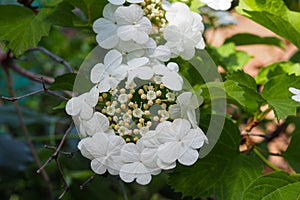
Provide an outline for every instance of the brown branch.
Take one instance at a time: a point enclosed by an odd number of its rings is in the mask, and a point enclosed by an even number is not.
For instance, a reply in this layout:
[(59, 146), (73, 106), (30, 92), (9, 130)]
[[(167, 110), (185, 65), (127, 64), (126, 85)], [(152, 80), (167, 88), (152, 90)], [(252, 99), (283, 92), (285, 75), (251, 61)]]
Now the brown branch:
[(80, 190), (83, 190), (85, 186), (89, 184), (91, 181), (92, 183), (92, 181), (94, 178), (96, 174), (94, 173), (92, 176), (87, 179), (84, 183), (80, 185)]
[(44, 165), (40, 167), (37, 171), (37, 173), (39, 173), (54, 160), (56, 160), (58, 157), (60, 153), (61, 149), (64, 144), (67, 137), (67, 136), (71, 130), (74, 126), (74, 123), (72, 122), (69, 127), (64, 134), (63, 137), (60, 142), (58, 146), (55, 151), (50, 157), (44, 164)]
[(51, 52), (45, 48), (43, 47), (34, 47), (36, 48), (31, 48), (27, 51), (40, 51), (45, 54), (49, 57), (56, 62), (61, 64), (65, 66), (69, 72), (73, 73), (74, 71), (70, 64), (65, 60)]
[[(18, 116), (19, 120), (27, 142), (29, 146), (31, 152), (38, 167), (42, 166), (41, 165), (41, 162), (36, 151), (32, 142), (31, 137), (29, 133), (26, 125), (19, 105), (18, 102), (13, 102), (15, 107), (16, 112)], [(50, 199), (54, 199), (54, 197), (53, 188), (49, 177), (46, 171), (44, 170), (42, 170), (42, 175), (48, 187), (49, 195), (50, 195)], [(9, 92), (11, 96), (15, 96), (15, 92), (13, 86), (13, 82), (10, 73), (8, 69), (5, 65), (5, 62), (4, 65), (3, 64), (7, 76), (7, 80), (8, 84)]]
[(64, 188), (63, 192), (62, 193), (59, 197), (58, 199), (61, 199), (64, 195), (67, 191), (68, 193), (69, 188), (68, 184), (64, 176), (63, 171), (61, 167), (60, 163), (58, 159), (59, 155), (64, 153), (61, 150), (61, 149), (63, 146), (67, 137), (67, 136), (74, 126), (74, 123), (72, 122), (69, 127), (64, 134), (62, 139), (61, 140), (58, 146), (51, 149), (55, 149), (55, 151), (44, 164), (44, 165), (39, 168), (36, 172), (39, 173), (44, 170), (46, 166), (48, 166), (54, 159), (56, 164), (61, 178), (64, 184), (63, 188)]

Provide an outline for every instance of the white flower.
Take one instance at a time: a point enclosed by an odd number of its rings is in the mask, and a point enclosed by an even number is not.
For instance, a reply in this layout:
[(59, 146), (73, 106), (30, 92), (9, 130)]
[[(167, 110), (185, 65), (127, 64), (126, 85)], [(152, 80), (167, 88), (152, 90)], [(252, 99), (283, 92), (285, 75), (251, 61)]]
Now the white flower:
[(145, 57), (141, 57), (143, 58), (136, 58), (131, 60), (127, 62), (128, 67), (127, 71), (128, 77), (127, 81), (128, 83), (132, 83), (135, 77), (137, 77), (143, 80), (149, 80), (153, 75), (154, 74), (151, 67), (145, 65), (149, 62), (149, 59)]
[(188, 121), (184, 119), (175, 119), (170, 126), (165, 126), (161, 133), (157, 135), (158, 139), (161, 144), (158, 148), (157, 156), (162, 162), (169, 163), (173, 163), (178, 159), (180, 163), (188, 166), (194, 164), (197, 160), (199, 156), (197, 149), (203, 146), (204, 142), (206, 138), (200, 128), (193, 129)]
[(122, 104), (127, 102), (128, 100), (128, 95), (126, 94), (120, 94), (118, 97), (118, 101)]
[(184, 92), (178, 96), (176, 100), (176, 104), (170, 106), (169, 110), (170, 116), (170, 117), (174, 119), (179, 118), (183, 118), (189, 120), (193, 127), (195, 128), (197, 127), (197, 123), (195, 111), (201, 104), (203, 102), (198, 100), (196, 95), (194, 95), (190, 92)]
[(124, 126), (121, 126), (118, 130), (119, 135), (122, 136), (127, 135), (129, 133), (129, 129)]
[(296, 89), (296, 88), (291, 87), (290, 86), (289, 91), (295, 95), (291, 97), (293, 98), (292, 99), (295, 101), (300, 102), (300, 89)]
[(171, 62), (167, 64), (167, 67), (166, 67), (162, 64), (160, 64), (153, 66), (153, 70), (155, 74), (162, 75), (162, 83), (168, 88), (175, 91), (179, 91), (182, 89), (183, 81), (182, 77), (178, 74), (179, 68), (177, 64), (173, 62)]
[(78, 147), (83, 155), (91, 160), (91, 167), (94, 172), (98, 174), (104, 174), (108, 170), (110, 174), (114, 175), (118, 174), (121, 167), (121, 161), (120, 152), (121, 148), (125, 145), (125, 141), (120, 137), (113, 134), (108, 134), (99, 132), (90, 137), (84, 138), (79, 142)]
[(143, 109), (137, 108), (135, 109), (134, 109), (132, 113), (134, 117), (139, 118), (141, 118), (144, 113), (142, 110)]
[(94, 108), (96, 105), (98, 101), (99, 93), (96, 87), (93, 87), (89, 92), (79, 95), (81, 96), (71, 98), (67, 103), (65, 109), (67, 113), (68, 114), (72, 116), (76, 116), (78, 115), (81, 119), (85, 119), (85, 120), (89, 119), (93, 116)]
[(93, 83), (98, 83), (98, 88), (100, 93), (105, 92), (116, 87), (120, 81), (124, 79), (126, 75), (126, 71), (127, 69), (126, 65), (122, 65), (122, 54), (116, 50), (111, 50), (105, 55), (104, 60), (104, 64), (100, 63), (96, 64), (92, 69), (90, 78)]
[(166, 46), (162, 45), (158, 46), (157, 46), (154, 51), (152, 55), (150, 55), (151, 58), (155, 58), (160, 61), (165, 62), (169, 61), (171, 57), (171, 53), (170, 49)]
[(143, 11), (141, 7), (135, 4), (132, 4), (128, 7), (122, 6), (116, 9), (115, 16), (118, 25), (119, 25), (117, 32), (118, 35), (120, 39), (126, 41), (133, 40), (139, 44), (143, 44), (147, 42), (149, 38), (149, 35), (152, 29), (152, 27), (151, 23), (149, 19), (143, 16), (144, 15)]
[(111, 4), (107, 4), (104, 8), (103, 13), (103, 17), (105, 18), (100, 18), (96, 20), (93, 24), (93, 29), (97, 34), (96, 39), (99, 45), (103, 48), (108, 49), (113, 48), (118, 44), (119, 40), (119, 38), (117, 34), (117, 30), (118, 26), (116, 22), (114, 14), (117, 8), (118, 7)]
[(212, 8), (212, 9), (219, 10), (228, 10), (231, 6), (231, 4), (232, 0), (199, 0), (202, 2), (208, 4), (206, 5)]
[(180, 56), (187, 60), (191, 59), (195, 53), (195, 48), (202, 49), (206, 46), (205, 45), (202, 35), (203, 29), (204, 31), (204, 26), (202, 22), (202, 17), (198, 14), (189, 10), (189, 7), (182, 3), (176, 2), (170, 5), (166, 10), (167, 10), (166, 14), (166, 18), (168, 22), (168, 26), (164, 30), (163, 35), (167, 42), (165, 45), (172, 53), (172, 57)]
[[(121, 5), (125, 3), (126, 1), (126, 0), (107, 0), (112, 4), (117, 5)], [(141, 3), (145, 0), (127, 0), (128, 1), (126, 2), (133, 3)]]
[(156, 92), (152, 90), (148, 90), (150, 91), (147, 91), (147, 96), (146, 94), (147, 100), (155, 100), (156, 98)]
[(108, 132), (109, 125), (109, 121), (106, 116), (99, 112), (95, 112), (93, 115), (93, 117), (88, 120), (82, 120), (79, 127), (80, 131), (79, 132), (82, 137), (91, 136), (97, 132)]
[(156, 158), (153, 154), (151, 149), (145, 149), (143, 145), (142, 141), (138, 140), (136, 144), (130, 143), (125, 144), (122, 148), (121, 153), (122, 160), (125, 164), (121, 167), (120, 172), (120, 178), (124, 181), (128, 183), (134, 181), (136, 178), (136, 182), (142, 185), (144, 185), (148, 184), (151, 180), (151, 174), (156, 174), (161, 171), (160, 170), (155, 163)]

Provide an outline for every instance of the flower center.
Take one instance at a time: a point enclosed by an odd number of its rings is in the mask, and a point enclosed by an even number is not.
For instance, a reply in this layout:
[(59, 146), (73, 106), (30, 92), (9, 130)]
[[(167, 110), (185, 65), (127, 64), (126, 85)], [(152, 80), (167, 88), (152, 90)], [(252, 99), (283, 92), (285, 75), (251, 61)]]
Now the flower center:
[(99, 102), (95, 109), (99, 110), (108, 117), (110, 123), (110, 127), (114, 130), (115, 134), (123, 137), (126, 142), (136, 142), (140, 138), (145, 135), (151, 130), (154, 130), (159, 123), (167, 120), (172, 121), (168, 110), (171, 105), (175, 104), (176, 94), (167, 88), (162, 84), (146, 84), (134, 90), (132, 89), (120, 88), (112, 89), (107, 93), (101, 93), (99, 97)]

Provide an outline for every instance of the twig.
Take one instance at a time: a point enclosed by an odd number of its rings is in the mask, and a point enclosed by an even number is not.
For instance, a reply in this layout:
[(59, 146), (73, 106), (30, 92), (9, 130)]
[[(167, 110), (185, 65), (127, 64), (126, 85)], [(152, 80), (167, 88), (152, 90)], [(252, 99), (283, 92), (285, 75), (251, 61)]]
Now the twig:
[(46, 88), (44, 81), (43, 83), (43, 78), (40, 79), (42, 79), (43, 89), (29, 93), (22, 96), (16, 97), (5, 97), (3, 96), (1, 97), (3, 100), (10, 101), (14, 102), (23, 98), (24, 98), (34, 95), (42, 93), (46, 93), (59, 98), (66, 101), (69, 100), (69, 99), (54, 92)]
[(81, 186), (80, 184), (80, 190), (83, 190), (85, 186), (89, 184), (91, 181), (92, 183), (92, 181), (94, 178), (96, 174), (94, 174), (86, 180)]
[(123, 198), (124, 200), (128, 200), (127, 194), (126, 191), (125, 186), (123, 181), (119, 179), (120, 186), (123, 194)]
[[(18, 102), (13, 102), (15, 107), (16, 112), (18, 116), (19, 120), (27, 142), (29, 146), (31, 152), (38, 167), (42, 166), (41, 165), (41, 162), (36, 151), (32, 142), (31, 137), (28, 131), (26, 124), (25, 124), (23, 116), (19, 106)], [(12, 79), (10, 74), (9, 70), (5, 64), (5, 62), (2, 62), (3, 65), (7, 75), (7, 80), (8, 84), (9, 92), (11, 96), (15, 96), (15, 91), (14, 91)], [(45, 170), (41, 170), (42, 175), (48, 187), (49, 194), (51, 199), (55, 199), (54, 198), (53, 188), (49, 177), (46, 171)]]
[(67, 191), (68, 193), (69, 188), (68, 184), (64, 176), (60, 163), (56, 158), (55, 160), (56, 164), (61, 178), (62, 179), (64, 184), (63, 187), (64, 190), (61, 194), (58, 199), (61, 200), (59, 199), (63, 199), (62, 198)]
[(72, 122), (69, 127), (64, 134), (63, 137), (60, 142), (57, 148), (56, 149), (56, 150), (44, 164), (44, 165), (40, 167), (37, 171), (37, 173), (39, 173), (54, 160), (56, 160), (58, 157), (60, 153), (62, 146), (63, 146), (67, 136), (71, 130), (74, 126), (74, 123)]
[(27, 51), (40, 51), (47, 55), (48, 56), (53, 60), (56, 62), (61, 64), (65, 66), (69, 72), (73, 73), (74, 71), (70, 64), (65, 60), (51, 52), (45, 48), (43, 47), (34, 47), (36, 48), (31, 48)]
[(279, 168), (272, 164), (269, 160), (264, 157), (264, 154), (263, 156), (259, 150), (258, 150), (256, 146), (253, 147), (253, 152), (269, 167), (275, 171), (281, 171)]
[[(73, 157), (75, 153), (79, 152), (78, 148), (77, 150), (70, 152), (60, 151), (60, 154), (62, 154), (71, 158), (72, 157)], [(44, 145), (44, 149), (45, 148), (53, 150), (57, 150), (57, 147), (53, 146)]]
[(255, 136), (265, 138), (269, 138), (270, 136), (269, 135), (261, 134), (250, 133), (246, 132), (247, 133), (242, 133), (241, 136)]

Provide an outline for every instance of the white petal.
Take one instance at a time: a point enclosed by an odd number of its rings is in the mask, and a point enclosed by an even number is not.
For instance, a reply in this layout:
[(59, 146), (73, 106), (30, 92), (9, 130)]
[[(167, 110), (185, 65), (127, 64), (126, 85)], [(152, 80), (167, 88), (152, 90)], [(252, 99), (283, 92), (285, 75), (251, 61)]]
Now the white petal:
[(106, 70), (106, 67), (101, 63), (96, 64), (92, 69), (91, 72), (90, 79), (92, 83), (98, 83), (101, 79), (103, 75), (105, 70)]
[(162, 169), (167, 170), (172, 169), (176, 167), (176, 162), (168, 163), (163, 162), (162, 160), (158, 159), (157, 161), (157, 165)]
[(91, 163), (91, 167), (94, 172), (98, 174), (104, 174), (106, 172), (107, 168), (103, 163), (103, 157), (99, 158), (97, 158), (92, 160)]
[(295, 101), (300, 102), (300, 94), (292, 96), (292, 99)]
[(110, 79), (108, 78), (103, 79), (99, 84), (98, 87), (99, 93), (106, 92), (110, 89), (111, 89), (110, 83)]
[(67, 113), (68, 114), (72, 116), (78, 115), (80, 112), (82, 103), (82, 99), (77, 97), (74, 97), (70, 99), (67, 103), (65, 109)]
[(162, 77), (162, 83), (168, 88), (175, 91), (179, 91), (182, 90), (183, 82), (183, 81), (182, 77), (175, 72), (171, 72)]
[(164, 38), (168, 41), (177, 42), (179, 38), (180, 40), (181, 36), (181, 33), (178, 27), (177, 27), (173, 25), (169, 26), (167, 26), (164, 30), (163, 34)]
[(127, 62), (127, 63), (129, 67), (129, 69), (135, 69), (144, 65), (148, 63), (149, 61), (149, 59), (145, 57), (140, 57), (142, 58), (135, 58)]
[(156, 64), (158, 65), (154, 65), (153, 68), (154, 73), (160, 75), (165, 75), (169, 73), (170, 71), (167, 67), (162, 64)]
[(171, 53), (170, 49), (167, 46), (161, 45), (159, 46), (155, 49), (155, 50), (153, 54), (153, 58), (154, 57), (161, 61), (166, 62), (171, 58)]
[(139, 153), (136, 145), (132, 143), (128, 143), (124, 145), (121, 150), (121, 154), (122, 160), (126, 163), (134, 162), (138, 162), (140, 158), (140, 153)]
[(117, 5), (121, 5), (125, 3), (125, 0), (107, 0), (112, 4)]
[(119, 25), (128, 25), (134, 23), (132, 22), (136, 22), (141, 19), (143, 15), (143, 11), (140, 6), (139, 6), (135, 4), (131, 4), (130, 6), (126, 7), (122, 6), (116, 9), (115, 13), (115, 17), (118, 24)]
[(134, 38), (135, 37), (136, 37), (137, 32), (135, 28), (131, 25), (124, 25), (120, 26), (117, 30), (117, 34), (119, 38), (120, 37), (121, 40), (128, 41)]
[(181, 116), (181, 108), (179, 104), (174, 104), (170, 106), (169, 109), (170, 118), (174, 119), (182, 117)]
[(98, 102), (99, 92), (97, 87), (93, 87), (88, 94), (89, 95), (86, 95), (85, 99), (84, 99), (86, 103), (92, 107), (95, 107)]
[(300, 94), (300, 89), (295, 89), (297, 88), (290, 87), (289, 90), (291, 93), (296, 94), (294, 95)]
[(179, 67), (177, 63), (171, 62), (170, 61), (167, 65), (167, 69), (168, 67), (171, 71), (178, 72), (179, 71)]
[(97, 34), (96, 39), (99, 45), (100, 46), (105, 49), (110, 49), (116, 47), (119, 41), (119, 38), (117, 34), (117, 33), (116, 29), (115, 31), (107, 32), (101, 34)]
[[(103, 17), (112, 21), (113, 22), (115, 22), (115, 14), (114, 16), (115, 10), (119, 7), (117, 6), (112, 4), (108, 4), (104, 7), (103, 12)], [(124, 0), (113, 0), (111, 1), (116, 1), (123, 2), (122, 4), (126, 1)]]
[(151, 179), (151, 174), (150, 173), (146, 173), (148, 174), (139, 175), (136, 180), (136, 182), (142, 185), (146, 185), (150, 183)]
[(115, 50), (111, 50), (105, 55), (104, 60), (104, 65), (108, 67), (109, 68), (114, 68), (118, 66), (122, 63), (122, 55), (119, 51)]
[(93, 115), (94, 110), (93, 109), (91, 106), (85, 103), (83, 103), (82, 106), (82, 108), (80, 112), (80, 118), (86, 120), (90, 119)]
[(201, 39), (199, 43), (195, 46), (195, 48), (200, 49), (204, 49), (206, 45), (204, 40), (202, 36)]
[(189, 166), (195, 163), (197, 160), (199, 156), (199, 154), (197, 150), (194, 150), (190, 148), (189, 148), (187, 149), (186, 149), (178, 159), (178, 160), (181, 164)]
[(205, 135), (199, 127), (195, 128), (197, 129), (191, 129), (189, 133), (182, 139), (182, 141), (186, 147), (187, 146), (196, 149), (198, 149), (203, 146), (204, 142), (206, 142), (207, 139)]
[(180, 144), (173, 142), (169, 142), (164, 144), (163, 144), (159, 146), (157, 154), (159, 159), (160, 159), (164, 162), (169, 163), (175, 162), (178, 158), (180, 155)]
[(143, 80), (148, 80), (153, 77), (154, 74), (151, 68), (149, 67), (140, 67), (136, 69), (135, 70), (136, 75), (137, 73), (137, 77)]
[(94, 120), (94, 122), (95, 130), (99, 131), (104, 132), (109, 128), (109, 121), (106, 116), (99, 112), (95, 112), (94, 115), (95, 122)]

